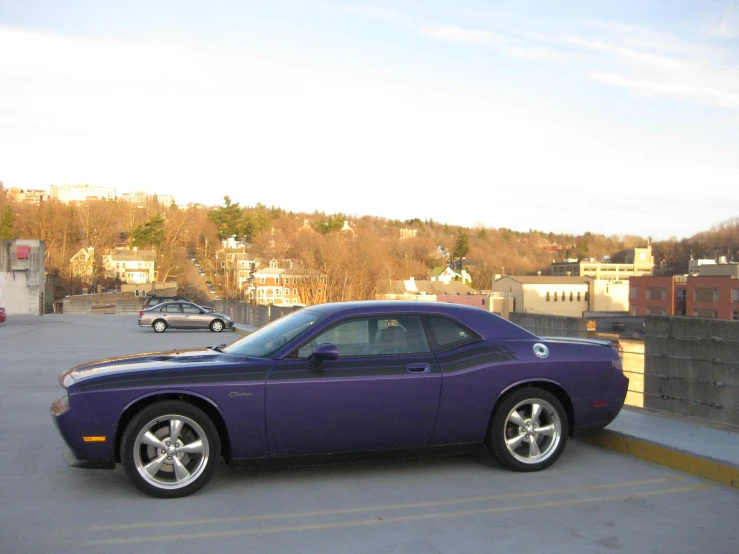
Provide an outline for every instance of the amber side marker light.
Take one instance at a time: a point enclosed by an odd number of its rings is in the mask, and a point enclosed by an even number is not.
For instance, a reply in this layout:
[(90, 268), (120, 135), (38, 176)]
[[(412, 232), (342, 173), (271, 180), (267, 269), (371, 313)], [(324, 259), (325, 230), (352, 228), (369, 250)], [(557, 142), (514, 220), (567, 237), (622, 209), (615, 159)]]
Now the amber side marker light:
[(105, 442), (106, 438), (105, 436), (83, 436), (83, 441), (86, 442)]

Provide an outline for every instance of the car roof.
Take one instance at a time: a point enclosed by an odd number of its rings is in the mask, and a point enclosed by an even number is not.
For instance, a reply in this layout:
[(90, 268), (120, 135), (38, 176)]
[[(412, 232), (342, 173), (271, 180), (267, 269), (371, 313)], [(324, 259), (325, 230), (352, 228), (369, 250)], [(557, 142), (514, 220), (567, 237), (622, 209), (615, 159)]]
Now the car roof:
[(481, 336), (485, 338), (505, 340), (510, 339), (526, 339), (537, 338), (534, 334), (503, 318), (484, 309), (471, 306), (446, 302), (400, 301), (368, 301), (339, 302), (314, 305), (303, 309), (322, 312), (329, 316), (326, 320), (333, 321), (352, 316), (382, 314), (414, 314), (447, 315), (459, 320)]

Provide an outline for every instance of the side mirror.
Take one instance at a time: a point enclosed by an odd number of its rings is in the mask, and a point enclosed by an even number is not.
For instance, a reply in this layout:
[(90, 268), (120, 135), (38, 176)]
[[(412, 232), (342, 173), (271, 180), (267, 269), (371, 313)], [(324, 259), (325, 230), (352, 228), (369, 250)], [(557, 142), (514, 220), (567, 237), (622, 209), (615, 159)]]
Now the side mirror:
[(337, 346), (329, 343), (325, 343), (317, 346), (313, 351), (309, 359), (309, 368), (316, 369), (320, 368), (324, 360), (336, 360), (338, 357), (338, 350)]

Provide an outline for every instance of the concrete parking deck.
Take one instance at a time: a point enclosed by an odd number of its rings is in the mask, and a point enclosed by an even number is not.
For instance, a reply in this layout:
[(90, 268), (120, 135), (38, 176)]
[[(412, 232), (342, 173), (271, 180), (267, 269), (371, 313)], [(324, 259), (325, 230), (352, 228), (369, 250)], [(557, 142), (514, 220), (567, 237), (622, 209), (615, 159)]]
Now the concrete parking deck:
[[(0, 551), (11, 553), (60, 552), (192, 552), (213, 551), (394, 554), (450, 554), (540, 550), (551, 552), (689, 552), (734, 553), (737, 549), (734, 529), (739, 500), (736, 484), (736, 480), (691, 470), (697, 459), (735, 471), (739, 438), (732, 430), (713, 428), (689, 420), (627, 409), (593, 442), (629, 455), (618, 454), (579, 440), (571, 442), (560, 460), (546, 471), (525, 475), (501, 469), (484, 453), (459, 456), (235, 470), (222, 464), (212, 482), (195, 496), (169, 501), (145, 497), (129, 483), (123, 470), (81, 470), (68, 467), (61, 458), (63, 443), (49, 418), (48, 407), (63, 392), (56, 379), (63, 370), (89, 360), (119, 354), (213, 345), (238, 339), (240, 333), (216, 334), (205, 331), (169, 331), (161, 335), (137, 327), (135, 315), (12, 317), (0, 327)], [(684, 466), (673, 462), (682, 455), (693, 461)]]

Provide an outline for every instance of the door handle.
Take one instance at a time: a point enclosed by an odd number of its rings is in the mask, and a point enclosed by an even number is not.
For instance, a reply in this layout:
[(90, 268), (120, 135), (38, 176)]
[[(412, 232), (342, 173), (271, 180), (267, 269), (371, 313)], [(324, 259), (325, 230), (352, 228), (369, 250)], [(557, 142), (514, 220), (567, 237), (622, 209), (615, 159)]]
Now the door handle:
[(420, 363), (416, 364), (409, 364), (407, 367), (407, 371), (411, 373), (426, 373), (430, 372), (431, 368), (430, 364), (424, 363)]

